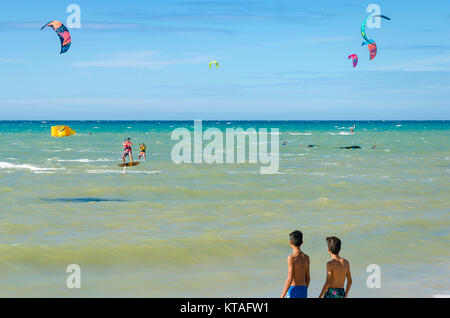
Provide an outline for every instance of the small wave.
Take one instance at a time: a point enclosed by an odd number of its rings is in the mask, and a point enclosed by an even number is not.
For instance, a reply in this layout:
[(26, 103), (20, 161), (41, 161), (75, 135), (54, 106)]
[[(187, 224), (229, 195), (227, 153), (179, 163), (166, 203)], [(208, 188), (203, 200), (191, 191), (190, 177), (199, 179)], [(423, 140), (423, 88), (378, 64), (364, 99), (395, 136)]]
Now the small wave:
[(41, 151), (48, 152), (61, 152), (64, 150), (58, 149), (52, 149), (54, 150), (50, 149), (44, 149)]
[(245, 131), (234, 131), (235, 134), (256, 134), (259, 133), (255, 130), (256, 131), (247, 131), (243, 130)]
[(38, 173), (42, 173), (51, 171), (62, 170), (66, 168), (44, 168), (31, 165), (27, 164), (14, 164), (7, 162), (0, 162), (0, 169), (16, 169), (29, 170)]
[[(108, 162), (117, 161), (113, 159), (101, 158), (95, 160), (91, 159), (87, 159), (83, 158), (84, 159), (56, 159), (56, 161), (61, 162), (80, 162), (84, 163), (95, 162)], [(47, 159), (50, 160), (52, 159)]]
[(293, 135), (312, 135), (312, 133), (293, 133), (291, 132), (288, 134)]
[[(123, 172), (123, 170), (110, 170), (112, 169), (106, 170), (95, 169), (91, 170), (87, 170), (86, 172), (90, 174), (101, 174), (118, 173), (122, 174)], [(126, 173), (129, 174), (159, 174), (163, 172), (161, 170), (147, 171), (137, 171), (127, 170)]]
[(42, 198), (39, 200), (50, 202), (67, 202), (80, 203), (101, 202), (127, 202), (126, 200), (120, 199), (97, 198), (92, 197), (83, 197), (79, 198)]

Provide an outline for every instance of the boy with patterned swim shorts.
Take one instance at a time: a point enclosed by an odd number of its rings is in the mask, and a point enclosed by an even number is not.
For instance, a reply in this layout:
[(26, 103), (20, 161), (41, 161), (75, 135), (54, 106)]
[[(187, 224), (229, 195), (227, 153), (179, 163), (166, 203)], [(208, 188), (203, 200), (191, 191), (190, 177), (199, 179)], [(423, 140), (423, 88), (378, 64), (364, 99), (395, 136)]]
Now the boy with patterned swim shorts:
[[(348, 261), (340, 257), (339, 254), (341, 247), (341, 242), (339, 238), (335, 237), (327, 237), (326, 240), (328, 247), (328, 251), (331, 256), (332, 260), (326, 264), (327, 273), (327, 277), (319, 298), (347, 298), (352, 282), (350, 270), (350, 265)], [(344, 291), (344, 283), (347, 278), (347, 285)]]

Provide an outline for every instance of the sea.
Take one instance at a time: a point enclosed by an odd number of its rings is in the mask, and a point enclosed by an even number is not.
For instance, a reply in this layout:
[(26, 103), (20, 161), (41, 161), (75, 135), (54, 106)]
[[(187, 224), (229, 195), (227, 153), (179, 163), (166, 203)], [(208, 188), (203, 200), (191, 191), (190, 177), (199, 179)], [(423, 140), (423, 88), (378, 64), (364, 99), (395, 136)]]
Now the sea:
[[(0, 297), (279, 297), (287, 276), (287, 257), (292, 251), (289, 244), (289, 233), (301, 229), (304, 239), (302, 249), (311, 259), (311, 282), (308, 292), (309, 297), (318, 297), (326, 279), (326, 264), (330, 259), (325, 240), (326, 236), (336, 236), (342, 240), (341, 256), (349, 261), (353, 282), (349, 297), (431, 297), (437, 294), (450, 294), (450, 143), (450, 121), (202, 121), (203, 130), (213, 127), (225, 135), (227, 129), (277, 129), (279, 160), (278, 172), (270, 174), (261, 173), (262, 163), (238, 163), (174, 162), (172, 150), (179, 141), (172, 138), (175, 129), (182, 128), (194, 134), (194, 121), (0, 121)], [(118, 166), (123, 152), (122, 143), (128, 136), (133, 143), (133, 159), (137, 162), (140, 142), (147, 146), (147, 159), (125, 170)], [(50, 130), (53, 125), (69, 125), (77, 135), (61, 138), (51, 137)], [(276, 150), (272, 139), (268, 138), (269, 146)], [(357, 150), (339, 147), (360, 146)]]

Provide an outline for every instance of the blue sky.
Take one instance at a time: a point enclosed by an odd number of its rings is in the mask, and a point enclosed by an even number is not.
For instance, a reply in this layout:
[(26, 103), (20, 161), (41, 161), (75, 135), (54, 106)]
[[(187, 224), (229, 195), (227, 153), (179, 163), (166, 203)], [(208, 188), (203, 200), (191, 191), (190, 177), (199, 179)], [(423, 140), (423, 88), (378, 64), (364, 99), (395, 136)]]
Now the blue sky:
[[(102, 0), (30, 1), (1, 1), (0, 6), (0, 120), (29, 119), (241, 119), (294, 119), (299, 120), (324, 119), (450, 119), (450, 4), (447, 0), (411, 1), (281, 1), (254, 0), (181, 1), (106, 1)], [(59, 56), (59, 40), (51, 29), (39, 30), (42, 25), (54, 19), (65, 23), (68, 15), (65, 8), (73, 3), (81, 7), (81, 29), (70, 29), (73, 42), (69, 52)], [(382, 29), (367, 29), (368, 35), (378, 43), (378, 56), (370, 62), (368, 48), (361, 46), (360, 26), (367, 15), (366, 7), (373, 3), (380, 5), (381, 13), (391, 17), (391, 21), (382, 21)], [(357, 54), (360, 62), (355, 70), (347, 58), (349, 54)], [(219, 69), (209, 69), (208, 64), (213, 58), (220, 63)]]

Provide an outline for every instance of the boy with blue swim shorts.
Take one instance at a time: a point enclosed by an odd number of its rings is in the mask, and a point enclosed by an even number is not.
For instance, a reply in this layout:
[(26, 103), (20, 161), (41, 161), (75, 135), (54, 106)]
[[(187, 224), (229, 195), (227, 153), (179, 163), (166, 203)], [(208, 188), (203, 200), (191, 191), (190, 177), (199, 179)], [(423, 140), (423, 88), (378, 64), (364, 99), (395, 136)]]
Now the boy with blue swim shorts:
[(288, 273), (284, 288), (280, 298), (284, 298), (287, 293), (288, 298), (307, 298), (307, 291), (310, 281), (310, 263), (309, 256), (303, 253), (300, 248), (303, 242), (303, 236), (301, 231), (295, 231), (290, 234), (290, 241), (289, 243), (292, 249), (292, 254), (288, 256), (287, 260), (288, 266)]

